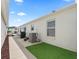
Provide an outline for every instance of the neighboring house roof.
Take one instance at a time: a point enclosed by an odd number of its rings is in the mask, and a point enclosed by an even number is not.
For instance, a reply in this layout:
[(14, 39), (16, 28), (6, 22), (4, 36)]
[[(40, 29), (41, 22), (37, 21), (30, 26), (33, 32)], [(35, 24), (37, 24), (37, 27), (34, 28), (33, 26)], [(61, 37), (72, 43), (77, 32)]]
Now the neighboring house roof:
[(47, 15), (45, 15), (36, 19), (24, 24), (18, 27), (21, 27), (28, 24), (42, 19), (43, 18), (48, 17), (48, 16), (57, 14), (57, 13), (69, 8), (75, 7), (76, 5), (76, 3), (72, 3), (72, 4), (66, 6), (57, 10), (53, 10), (52, 12)]

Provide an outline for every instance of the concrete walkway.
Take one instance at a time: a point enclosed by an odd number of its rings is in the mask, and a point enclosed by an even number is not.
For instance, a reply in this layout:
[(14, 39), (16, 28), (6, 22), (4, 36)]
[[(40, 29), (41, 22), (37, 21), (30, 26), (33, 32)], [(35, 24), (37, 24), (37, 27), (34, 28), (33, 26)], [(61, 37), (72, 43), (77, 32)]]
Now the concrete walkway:
[(35, 43), (33, 44), (27, 41), (23, 41), (25, 40), (19, 38), (18, 36), (13, 36), (15, 37), (9, 37), (9, 47), (10, 55), (10, 59), (38, 59), (28, 51), (25, 47), (36, 44), (39, 44), (40, 42), (39, 43)]
[(24, 39), (22, 39), (18, 36), (15, 36), (13, 37), (15, 41), (17, 40), (23, 47), (27, 47), (33, 45), (39, 44), (43, 42), (40, 42), (32, 43), (27, 40), (28, 41), (24, 41)]
[(9, 37), (9, 49), (10, 55), (10, 59), (28, 59), (24, 54), (17, 44), (12, 37)]

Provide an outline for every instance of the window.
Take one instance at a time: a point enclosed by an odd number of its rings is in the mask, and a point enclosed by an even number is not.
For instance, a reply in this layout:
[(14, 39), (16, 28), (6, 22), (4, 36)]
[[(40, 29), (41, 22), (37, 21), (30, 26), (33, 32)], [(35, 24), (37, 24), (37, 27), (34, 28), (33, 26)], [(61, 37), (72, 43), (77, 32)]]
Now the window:
[(47, 36), (55, 36), (55, 20), (53, 21), (47, 22)]
[(32, 32), (34, 30), (34, 26), (32, 24), (31, 28)]
[(24, 27), (24, 32), (26, 32), (26, 27)]
[(48, 23), (48, 27), (55, 27), (55, 21), (51, 21), (49, 22)]

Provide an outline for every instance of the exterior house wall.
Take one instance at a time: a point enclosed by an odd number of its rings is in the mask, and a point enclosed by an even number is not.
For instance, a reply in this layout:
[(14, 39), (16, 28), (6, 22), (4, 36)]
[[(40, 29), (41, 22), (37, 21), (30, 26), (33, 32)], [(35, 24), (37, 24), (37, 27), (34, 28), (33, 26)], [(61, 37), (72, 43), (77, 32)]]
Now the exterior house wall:
[(18, 31), (18, 35), (22, 34), (19, 32), (24, 31), (24, 28), (26, 28), (26, 25), (22, 25), (18, 27), (17, 26)]
[(10, 6), (8, 6), (9, 0), (1, 0), (1, 16), (2, 16), (4, 21), (7, 27), (8, 23), (9, 11), (8, 7)]
[[(49, 37), (47, 36), (43, 37), (43, 41), (54, 45), (68, 49), (73, 51), (77, 51), (77, 37), (76, 39), (77, 34), (76, 36), (77, 32), (76, 33), (77, 29), (77, 27), (76, 23), (77, 25), (76, 21), (77, 23), (76, 18), (76, 8), (74, 7), (75, 8), (71, 8), (63, 11), (55, 16), (54, 16), (56, 23), (56, 28), (55, 26), (56, 31), (55, 29), (56, 35), (55, 33), (55, 38)], [(44, 32), (44, 36), (46, 31), (45, 32), (44, 30), (41, 32)], [(45, 29), (47, 28), (44, 28), (45, 26), (43, 28)]]
[(17, 27), (18, 31), (18, 35), (20, 35), (20, 27)]
[[(43, 42), (47, 42), (47, 43), (61, 47), (72, 51), (77, 51), (77, 44), (76, 46), (77, 42), (77, 36), (76, 38), (77, 34), (76, 36), (77, 32), (76, 33), (77, 29), (77, 27), (76, 23), (77, 25), (76, 16), (77, 16), (76, 13), (76, 5), (77, 4), (73, 5), (67, 8), (61, 10), (56, 13), (52, 13), (46, 16), (40, 18), (34, 21), (30, 22), (26, 24), (25, 25), (27, 29), (26, 28), (26, 33), (28, 33), (28, 36), (30, 32), (34, 32), (38, 33), (39, 37)], [(55, 37), (49, 36), (47, 36), (47, 22), (49, 21), (53, 21), (54, 19), (56, 23), (54, 24), (56, 24), (55, 29)], [(33, 31), (31, 31), (31, 25), (34, 25), (36, 29)]]
[(5, 24), (4, 23), (3, 19), (2, 18), (1, 16), (1, 47), (2, 47), (5, 40), (7, 34), (7, 30), (5, 29), (7, 29)]
[(1, 49), (4, 43), (5, 39), (5, 38), (7, 34), (7, 30), (8, 22), (8, 2), (10, 1), (6, 0), (1, 0)]

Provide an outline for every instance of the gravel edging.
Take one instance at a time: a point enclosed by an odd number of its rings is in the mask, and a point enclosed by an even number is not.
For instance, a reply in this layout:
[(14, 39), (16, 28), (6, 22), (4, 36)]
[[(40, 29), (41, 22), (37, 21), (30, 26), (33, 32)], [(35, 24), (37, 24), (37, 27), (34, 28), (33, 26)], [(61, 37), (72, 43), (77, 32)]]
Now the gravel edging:
[(1, 59), (10, 59), (9, 52), (9, 41), (8, 34), (5, 39), (4, 43), (1, 49)]

